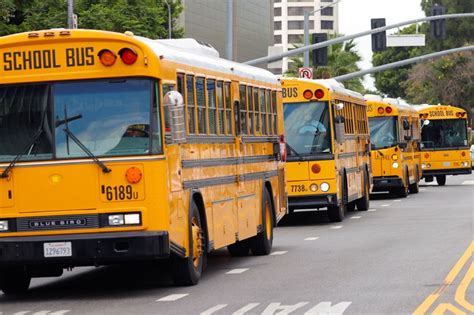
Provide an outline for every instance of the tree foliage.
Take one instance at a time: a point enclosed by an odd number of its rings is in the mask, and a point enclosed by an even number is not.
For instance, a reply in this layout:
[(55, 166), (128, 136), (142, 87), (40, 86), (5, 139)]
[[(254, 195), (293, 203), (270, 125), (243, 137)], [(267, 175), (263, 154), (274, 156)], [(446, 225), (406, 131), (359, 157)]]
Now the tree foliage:
[[(359, 71), (360, 69), (357, 63), (361, 61), (361, 57), (356, 50), (356, 43), (351, 40), (347, 42), (333, 45), (328, 48), (328, 66), (316, 66), (313, 75), (314, 79), (326, 79), (341, 75)], [(345, 81), (344, 84), (346, 88), (363, 93), (365, 92), (362, 82), (362, 78), (356, 78)], [(293, 77), (297, 76), (297, 69), (303, 66), (303, 56), (291, 58), (292, 64), (291, 69), (285, 73), (285, 76), (289, 76)], [(310, 59), (310, 64), (313, 62)]]
[[(164, 0), (76, 0), (74, 9), (78, 17), (79, 28), (98, 29), (120, 32), (131, 31), (138, 35), (153, 38), (168, 38), (168, 12)], [(55, 28), (67, 28), (67, 1), (63, 0), (0, 0), (0, 35), (5, 35), (25, 31)], [(182, 28), (177, 27), (177, 19), (183, 8), (180, 0), (170, 1), (172, 14), (173, 32), (173, 38), (182, 37), (183, 33)]]

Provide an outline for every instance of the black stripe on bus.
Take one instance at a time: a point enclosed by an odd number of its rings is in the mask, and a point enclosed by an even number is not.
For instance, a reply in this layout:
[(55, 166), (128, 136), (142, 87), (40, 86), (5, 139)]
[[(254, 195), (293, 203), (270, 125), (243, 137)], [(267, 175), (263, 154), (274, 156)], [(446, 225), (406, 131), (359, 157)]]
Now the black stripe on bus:
[(234, 143), (236, 139), (232, 136), (227, 136), (207, 135), (188, 135), (186, 138), (186, 142), (192, 144), (225, 144)]
[(229, 165), (246, 164), (266, 162), (270, 162), (277, 161), (277, 157), (274, 155), (260, 155), (256, 156), (248, 156), (241, 158), (230, 158), (210, 159), (188, 160), (182, 160), (182, 168), (194, 168), (205, 167), (222, 166)]
[[(200, 188), (221, 185), (236, 183), (237, 181), (237, 175), (232, 175), (230, 176), (224, 176), (211, 178), (186, 181), (183, 182), (183, 189), (196, 188)], [(244, 174), (239, 176), (240, 181), (248, 181), (260, 179), (267, 179), (271, 177), (274, 177), (278, 175), (278, 171), (269, 171), (265, 172), (260, 172)]]
[(358, 155), (358, 153), (354, 152), (350, 152), (352, 153), (342, 153), (338, 154), (338, 157), (343, 158), (349, 158), (354, 157)]
[(279, 143), (279, 139), (278, 136), (242, 136), (242, 143), (265, 143), (269, 142), (274, 143)]

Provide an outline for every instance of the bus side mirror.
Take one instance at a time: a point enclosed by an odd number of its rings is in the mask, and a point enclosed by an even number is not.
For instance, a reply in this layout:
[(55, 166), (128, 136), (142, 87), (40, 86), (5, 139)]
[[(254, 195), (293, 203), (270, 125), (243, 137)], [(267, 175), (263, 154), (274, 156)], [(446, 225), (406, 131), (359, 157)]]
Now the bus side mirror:
[(424, 129), (422, 128), (430, 124), (430, 120), (426, 119), (427, 120), (423, 120), (422, 123), (421, 129)]
[(164, 100), (164, 106), (169, 112), (172, 144), (173, 143), (177, 144), (182, 143), (186, 143), (186, 133), (185, 124), (184, 105), (183, 96), (179, 92), (175, 91), (170, 91), (165, 94)]
[(402, 143), (404, 142), (398, 144), (398, 145), (400, 149), (406, 149), (407, 147), (407, 143)]
[(341, 144), (345, 142), (345, 127), (344, 118), (341, 116), (336, 116), (335, 123), (335, 138), (337, 143)]

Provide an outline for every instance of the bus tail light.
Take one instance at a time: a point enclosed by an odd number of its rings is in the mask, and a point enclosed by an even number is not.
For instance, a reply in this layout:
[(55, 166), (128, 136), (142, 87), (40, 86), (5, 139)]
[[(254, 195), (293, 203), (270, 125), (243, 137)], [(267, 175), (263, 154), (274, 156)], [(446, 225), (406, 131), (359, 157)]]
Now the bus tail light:
[(119, 54), (124, 64), (125, 63), (127, 65), (132, 65), (136, 62), (138, 57), (137, 53), (133, 50), (129, 48), (124, 48), (119, 51)]
[(116, 61), (117, 58), (115, 54), (111, 51), (107, 49), (102, 49), (98, 54), (100, 60), (103, 65), (108, 67), (114, 65)]
[(315, 97), (319, 99), (323, 98), (325, 95), (324, 91), (321, 89), (317, 89), (314, 93)]
[(280, 153), (281, 159), (282, 162), (286, 162), (287, 155), (286, 144), (285, 137), (284, 135), (280, 135), (279, 140)]
[(378, 107), (377, 111), (379, 115), (380, 114), (384, 114), (385, 111), (383, 107)]
[(386, 107), (385, 112), (388, 114), (392, 113), (392, 108), (390, 107)]
[(313, 164), (311, 167), (311, 171), (315, 174), (316, 174), (320, 173), (321, 169), (321, 166), (318, 164)]
[(132, 184), (135, 184), (141, 181), (142, 177), (142, 173), (140, 169), (135, 167), (129, 167), (131, 168), (127, 169), (125, 176), (127, 181)]
[(309, 100), (310, 99), (313, 97), (313, 94), (311, 90), (305, 90), (303, 94), (303, 96), (304, 98)]

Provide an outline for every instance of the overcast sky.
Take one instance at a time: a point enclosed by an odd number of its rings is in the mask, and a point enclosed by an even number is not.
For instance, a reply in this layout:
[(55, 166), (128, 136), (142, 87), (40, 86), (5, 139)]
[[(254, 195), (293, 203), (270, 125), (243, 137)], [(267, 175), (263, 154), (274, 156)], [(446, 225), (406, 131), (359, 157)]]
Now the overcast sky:
[[(425, 16), (420, 6), (421, 0), (343, 0), (339, 5), (340, 17), (339, 15), (340, 32), (346, 35), (354, 34), (360, 32), (370, 29), (370, 19), (375, 18), (385, 18), (388, 25)], [(372, 55), (371, 46), (371, 36), (366, 36), (355, 40), (357, 41), (359, 53), (363, 56), (363, 61), (360, 66), (364, 69), (370, 68)], [(366, 87), (373, 87), (373, 82), (366, 82)], [(387, 35), (396, 31), (396, 30), (388, 31)]]

